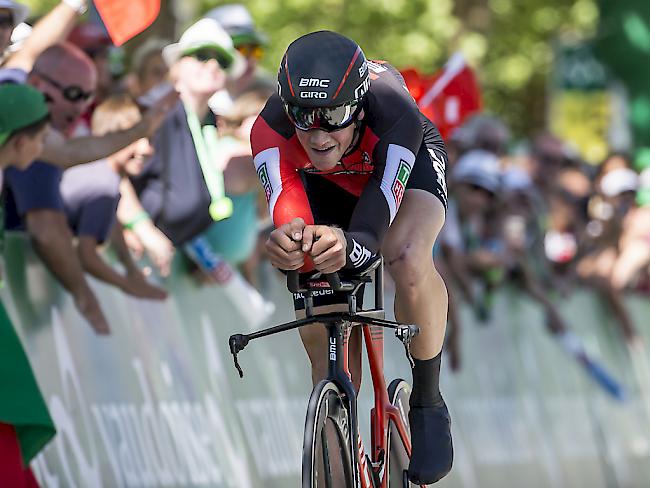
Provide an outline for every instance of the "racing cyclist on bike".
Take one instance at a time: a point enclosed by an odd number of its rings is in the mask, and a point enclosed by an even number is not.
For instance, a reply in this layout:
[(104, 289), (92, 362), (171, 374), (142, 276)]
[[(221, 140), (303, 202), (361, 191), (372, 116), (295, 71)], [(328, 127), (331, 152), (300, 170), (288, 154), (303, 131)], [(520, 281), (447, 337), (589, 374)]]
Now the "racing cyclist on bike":
[[(380, 251), (396, 286), (395, 315), (399, 322), (417, 324), (421, 331), (411, 344), (414, 363), (409, 419), (413, 447), (408, 476), (417, 485), (436, 482), (451, 470), (453, 455), (449, 413), (439, 390), (441, 355), (447, 316), (447, 289), (434, 266), (431, 251), (444, 222), (447, 199), (445, 179), (446, 153), (439, 131), (419, 110), (397, 69), (382, 61), (367, 61), (359, 45), (336, 32), (321, 31), (302, 36), (289, 45), (278, 72), (278, 94), (271, 97), (253, 127), (251, 138), (256, 170), (264, 188), (275, 228), (265, 245), (273, 265), (282, 270), (315, 270), (328, 273), (346, 269), (360, 271)], [(301, 338), (312, 363), (312, 377), (315, 382), (327, 376), (327, 359), (322, 353), (327, 337), (325, 327), (301, 328)], [(350, 339), (351, 373), (357, 385), (361, 375), (360, 349), (360, 340)], [(314, 307), (347, 302), (345, 298), (332, 293), (314, 297)], [(304, 306), (299, 296), (295, 299), (296, 310)]]

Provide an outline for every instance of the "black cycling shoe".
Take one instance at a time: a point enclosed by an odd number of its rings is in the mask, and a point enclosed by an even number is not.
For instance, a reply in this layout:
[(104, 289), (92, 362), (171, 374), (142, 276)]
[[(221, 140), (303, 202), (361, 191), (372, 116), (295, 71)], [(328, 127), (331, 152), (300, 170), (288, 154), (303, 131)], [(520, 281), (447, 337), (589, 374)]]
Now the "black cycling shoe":
[(450, 472), (453, 462), (453, 448), (450, 427), (451, 420), (447, 408), (444, 404), (440, 407), (411, 407), (409, 414), (412, 448), (412, 454), (408, 471), (408, 477), (411, 482), (417, 485), (425, 485), (437, 482)]

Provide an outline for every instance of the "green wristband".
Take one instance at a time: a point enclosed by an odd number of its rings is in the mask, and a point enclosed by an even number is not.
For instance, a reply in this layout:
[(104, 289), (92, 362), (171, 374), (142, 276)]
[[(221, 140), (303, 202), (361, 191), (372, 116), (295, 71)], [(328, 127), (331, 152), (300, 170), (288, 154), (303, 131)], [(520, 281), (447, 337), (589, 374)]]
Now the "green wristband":
[(140, 222), (151, 220), (149, 214), (145, 211), (143, 210), (135, 215), (133, 218), (124, 224), (123, 223), (123, 227), (128, 228), (126, 229), (133, 230)]

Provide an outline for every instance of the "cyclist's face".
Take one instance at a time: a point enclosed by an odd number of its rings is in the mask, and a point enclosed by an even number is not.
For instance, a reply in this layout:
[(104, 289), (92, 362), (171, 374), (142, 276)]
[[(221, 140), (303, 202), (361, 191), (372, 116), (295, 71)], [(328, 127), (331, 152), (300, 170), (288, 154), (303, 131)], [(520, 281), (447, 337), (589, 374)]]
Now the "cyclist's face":
[(296, 134), (300, 142), (314, 167), (322, 171), (327, 171), (332, 169), (337, 165), (352, 142), (354, 137), (355, 127), (353, 124), (345, 128), (337, 131), (329, 132), (319, 129), (313, 129), (306, 131), (296, 129)]

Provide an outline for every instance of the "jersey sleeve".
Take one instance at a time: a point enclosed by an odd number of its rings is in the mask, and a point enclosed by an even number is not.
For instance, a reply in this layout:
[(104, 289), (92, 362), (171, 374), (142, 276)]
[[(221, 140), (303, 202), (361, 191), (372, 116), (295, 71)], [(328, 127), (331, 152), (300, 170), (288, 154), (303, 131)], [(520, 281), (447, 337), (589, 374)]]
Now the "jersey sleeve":
[[(416, 155), (423, 140), (423, 131), (417, 107), (408, 94), (394, 91), (382, 96), (381, 102), (384, 109), (378, 115), (386, 119), (390, 114), (394, 114), (392, 123), (383, 128), (377, 127), (379, 140), (374, 150), (373, 156), (375, 170), (361, 194), (352, 216), (346, 236), (348, 256), (346, 268), (361, 268), (379, 251), (386, 232), (396, 215), (405, 192), (407, 183), (415, 161)], [(389, 114), (384, 113), (390, 109)]]
[(287, 140), (272, 129), (261, 114), (256, 120), (251, 133), (251, 144), (256, 172), (264, 190), (270, 214), (276, 228), (298, 217), (302, 217), (306, 224), (313, 224), (314, 220), (304, 187), (299, 174), (295, 167), (288, 159)]

